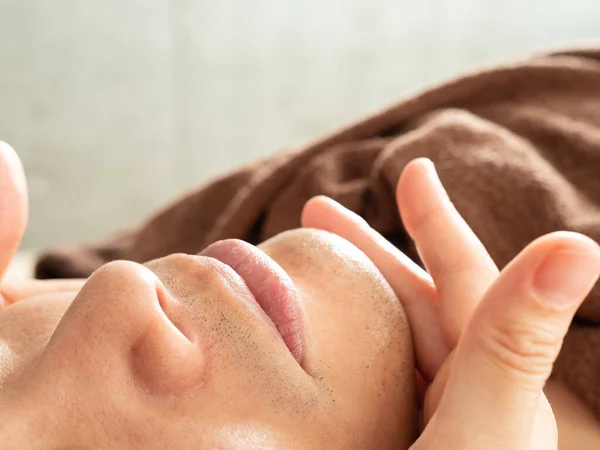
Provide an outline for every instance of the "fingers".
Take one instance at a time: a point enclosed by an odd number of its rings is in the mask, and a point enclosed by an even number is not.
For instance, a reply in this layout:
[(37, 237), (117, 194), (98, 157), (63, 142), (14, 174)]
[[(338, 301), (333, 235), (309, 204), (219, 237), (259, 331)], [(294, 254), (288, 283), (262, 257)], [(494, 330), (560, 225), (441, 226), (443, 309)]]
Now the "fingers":
[(371, 259), (383, 274), (401, 301), (412, 328), (417, 365), (423, 376), (430, 381), (450, 351), (445, 343), (437, 309), (435, 289), (428, 274), (367, 224), (362, 218), (327, 197), (315, 197), (306, 203), (302, 216), (302, 226), (320, 229), (334, 233), (353, 243)]
[(440, 367), (432, 383), (428, 387), (424, 396), (422, 412), (422, 421), (423, 425), (427, 425), (436, 411), (445, 389), (451, 369), (452, 369), (456, 352), (452, 351), (448, 357)]
[(4, 142), (0, 141), (0, 283), (16, 252), (26, 228), (28, 213), (27, 187), (23, 168), (19, 159), (13, 149)]
[(432, 162), (424, 157), (413, 161), (406, 166), (397, 185), (397, 199), (403, 222), (406, 229), (415, 242), (419, 253), (435, 284), (440, 302), (441, 319), (448, 345), (453, 349), (457, 344), (460, 336), (483, 294), (498, 275), (498, 269), (482, 244), (452, 204), (437, 175)]
[(78, 292), (82, 288), (86, 281), (85, 279), (63, 279), (61, 280), (29, 280), (10, 282), (5, 283), (0, 289), (2, 295), (7, 305), (9, 305), (25, 299), (44, 294), (51, 293)]
[[(457, 439), (468, 436), (496, 436), (502, 447), (486, 446), (480, 439), (478, 448), (528, 448), (536, 411), (539, 407), (542, 389), (550, 373), (574, 314), (597, 280), (600, 269), (600, 249), (594, 241), (578, 234), (561, 232), (545, 236), (528, 246), (502, 273), (489, 289), (474, 314), (457, 348), (453, 366), (438, 408), (430, 423), (431, 430), (442, 430)], [(475, 448), (471, 445), (460, 448)], [(513, 436), (508, 442), (506, 436)]]

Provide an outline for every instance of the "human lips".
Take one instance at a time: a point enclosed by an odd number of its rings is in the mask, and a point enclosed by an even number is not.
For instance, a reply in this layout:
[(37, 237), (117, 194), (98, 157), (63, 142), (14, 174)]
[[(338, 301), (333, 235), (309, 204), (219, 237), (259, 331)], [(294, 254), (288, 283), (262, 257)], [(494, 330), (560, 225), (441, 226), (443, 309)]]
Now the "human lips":
[(231, 239), (217, 242), (206, 248), (200, 255), (213, 258), (225, 264), (235, 271), (244, 281), (259, 305), (271, 320), (291, 353), (301, 366), (304, 367), (307, 347), (307, 330), (304, 312), (298, 293), (291, 279), (283, 269), (273, 260), (258, 248), (240, 240)]

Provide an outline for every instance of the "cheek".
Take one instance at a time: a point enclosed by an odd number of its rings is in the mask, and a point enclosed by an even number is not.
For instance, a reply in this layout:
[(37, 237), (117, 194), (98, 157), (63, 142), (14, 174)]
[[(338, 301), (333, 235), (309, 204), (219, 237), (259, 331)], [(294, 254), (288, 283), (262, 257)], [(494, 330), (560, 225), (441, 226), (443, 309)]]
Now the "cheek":
[(273, 329), (269, 327), (246, 306), (243, 301), (235, 297), (235, 293), (217, 289), (182, 289), (183, 283), (172, 283), (170, 288), (182, 309), (182, 313), (191, 321), (190, 326), (197, 330), (198, 344), (205, 354), (206, 370), (202, 383), (198, 388), (198, 395), (202, 397), (201, 409), (212, 414), (223, 414), (223, 419), (237, 415), (259, 417), (269, 417), (306, 410), (317, 403), (316, 390), (282, 341), (278, 339)]
[(317, 391), (311, 379), (302, 370), (283, 343), (276, 341), (265, 333), (247, 325), (228, 320), (218, 323), (214, 334), (209, 337), (209, 383), (205, 386), (202, 395), (214, 402), (214, 409), (223, 411), (227, 414), (238, 414), (244, 415), (250, 413), (255, 417), (270, 417), (282, 415), (286, 416), (299, 414), (301, 416), (318, 405)]
[(349, 370), (358, 374), (372, 372), (369, 361), (384, 359), (382, 355), (390, 353), (389, 367), (397, 367), (399, 360), (410, 360), (412, 353), (411, 337), (406, 318), (399, 302), (386, 281), (364, 254), (348, 244), (320, 241), (306, 245), (276, 241), (265, 249), (289, 274), (300, 293), (308, 319), (312, 344), (320, 358), (339, 366), (339, 372), (343, 373)]
[(397, 368), (412, 361), (412, 344), (410, 331), (404, 314), (398, 302), (388, 291), (356, 276), (354, 280), (331, 277), (325, 277), (319, 281), (315, 273), (309, 284), (305, 279), (296, 282), (303, 298), (310, 325), (312, 339), (316, 353), (337, 365), (340, 373), (372, 374), (374, 364), (382, 367)]
[[(302, 295), (307, 297), (307, 309), (311, 322), (311, 331), (323, 390), (329, 397), (333, 407), (360, 423), (363, 430), (368, 430), (383, 441), (371, 448), (385, 448), (385, 442), (412, 442), (416, 428), (417, 399), (415, 381), (415, 369), (411, 334), (400, 305), (384, 291), (362, 290), (359, 282), (349, 289), (334, 282), (329, 282), (329, 289), (315, 289), (313, 283), (310, 288), (303, 282)], [(356, 436), (358, 442), (365, 436)]]
[(387, 283), (369, 260), (358, 251), (340, 251), (338, 246), (322, 247), (296, 245), (292, 247), (280, 243), (276, 246), (268, 246), (267, 251), (291, 276), (302, 297), (308, 318), (315, 358), (317, 378), (332, 407), (362, 423), (365, 430), (376, 430), (378, 435), (390, 437), (390, 432), (398, 431), (398, 423), (404, 423), (410, 436), (415, 427), (416, 396), (414, 378), (413, 346), (408, 322), (400, 304)]
[(6, 362), (6, 355), (10, 354), (12, 358), (12, 364), (18, 368), (26, 365), (45, 348), (50, 337), (73, 299), (73, 293), (52, 293), (37, 296), (17, 303), (0, 312), (0, 343), (1, 341)]

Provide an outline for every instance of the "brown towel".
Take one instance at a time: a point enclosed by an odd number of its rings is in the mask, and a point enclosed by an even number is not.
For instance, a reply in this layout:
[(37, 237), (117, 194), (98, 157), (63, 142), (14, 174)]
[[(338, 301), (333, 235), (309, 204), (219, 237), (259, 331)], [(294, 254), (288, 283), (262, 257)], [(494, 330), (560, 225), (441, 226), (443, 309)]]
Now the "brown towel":
[[(394, 202), (394, 187), (405, 164), (415, 157), (426, 156), (436, 163), (440, 176), (456, 206), (482, 240), (499, 266), (505, 266), (529, 241), (554, 230), (575, 230), (600, 241), (600, 48), (550, 54), (468, 75), (409, 99), (296, 152), (281, 154), (223, 177), (169, 205), (137, 229), (95, 244), (53, 251), (40, 258), (36, 273), (39, 278), (74, 277), (86, 276), (103, 263), (118, 258), (141, 262), (175, 252), (197, 253), (210, 243), (225, 238), (242, 238), (255, 244), (284, 230), (298, 227), (302, 205), (315, 194), (327, 194), (358, 213), (410, 256), (417, 257), (405, 233)], [(555, 375), (563, 380), (600, 415), (600, 290), (597, 286), (579, 311), (555, 368)]]

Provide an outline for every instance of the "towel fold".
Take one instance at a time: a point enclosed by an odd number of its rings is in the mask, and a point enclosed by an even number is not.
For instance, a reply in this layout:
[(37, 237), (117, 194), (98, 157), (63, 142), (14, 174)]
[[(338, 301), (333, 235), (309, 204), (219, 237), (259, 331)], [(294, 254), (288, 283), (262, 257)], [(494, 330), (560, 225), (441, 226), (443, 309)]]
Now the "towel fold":
[[(138, 228), (90, 245), (48, 251), (38, 262), (35, 275), (39, 278), (85, 277), (105, 262), (119, 258), (142, 262), (176, 252), (197, 253), (210, 243), (225, 238), (239, 238), (256, 244), (282, 231), (299, 227), (301, 209), (307, 200), (318, 193), (328, 195), (359, 214), (417, 262), (418, 257), (398, 215), (394, 199), (395, 185), (404, 166), (416, 156), (433, 159), (452, 200), (501, 268), (538, 236), (557, 230), (579, 231), (600, 242), (600, 49), (584, 49), (544, 55), (470, 74), (408, 99), (298, 151), (283, 153), (229, 174), (175, 201)], [(554, 369), (554, 376), (562, 379), (600, 416), (600, 289), (597, 285), (579, 310)], [(212, 149), (198, 149), (208, 155)]]

